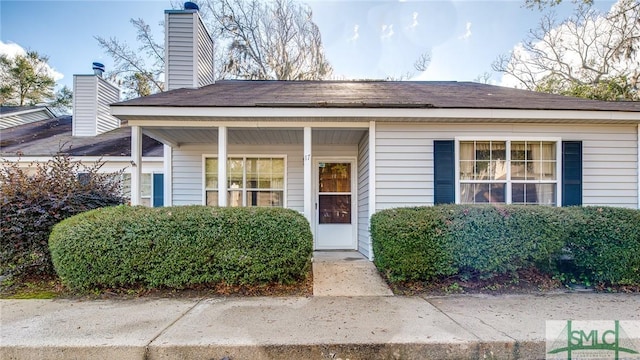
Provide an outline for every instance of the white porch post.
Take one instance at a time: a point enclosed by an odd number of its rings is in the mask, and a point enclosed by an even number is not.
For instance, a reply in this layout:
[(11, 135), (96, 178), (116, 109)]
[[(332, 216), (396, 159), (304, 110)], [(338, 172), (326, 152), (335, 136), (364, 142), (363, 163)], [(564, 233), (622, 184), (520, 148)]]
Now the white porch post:
[[(369, 163), (368, 170), (369, 171), (368, 178), (368, 192), (369, 196), (368, 201), (368, 206), (369, 224), (372, 215), (376, 212), (376, 125), (375, 121), (370, 121), (369, 126), (368, 159)], [(374, 257), (371, 238), (371, 234), (369, 234), (369, 260), (373, 261)]]
[(313, 229), (312, 221), (315, 202), (313, 198), (312, 187), (312, 127), (304, 127), (303, 144), (303, 157), (304, 167), (303, 174), (304, 202), (304, 217), (308, 220)]
[(142, 157), (142, 132), (140, 126), (132, 126), (131, 131), (131, 160), (132, 164), (131, 175), (131, 206), (140, 205), (141, 204), (141, 179)]
[(172, 206), (172, 147), (168, 145), (164, 145), (163, 148), (164, 181), (164, 190), (163, 188), (164, 196), (164, 207)]
[(228, 159), (227, 150), (227, 126), (219, 126), (218, 129), (218, 205), (222, 207), (227, 207), (227, 157)]
[(638, 197), (637, 202), (638, 200), (638, 209), (640, 209), (640, 124), (638, 124), (637, 129), (637, 157), (638, 155), (637, 162), (637, 177)]

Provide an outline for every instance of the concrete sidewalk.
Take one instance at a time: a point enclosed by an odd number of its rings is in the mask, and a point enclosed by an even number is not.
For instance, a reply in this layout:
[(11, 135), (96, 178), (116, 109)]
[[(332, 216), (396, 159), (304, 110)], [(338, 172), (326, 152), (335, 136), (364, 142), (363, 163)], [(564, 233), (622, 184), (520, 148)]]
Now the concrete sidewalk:
[[(149, 299), (102, 301), (43, 300), (0, 300), (0, 359), (313, 359), (541, 359), (545, 357), (545, 320), (597, 320), (640, 320), (640, 295), (621, 294), (565, 293), (545, 295), (419, 297), (382, 296), (354, 297), (308, 297), (258, 298), (236, 297), (197, 299)], [(640, 333), (640, 325), (626, 333)]]

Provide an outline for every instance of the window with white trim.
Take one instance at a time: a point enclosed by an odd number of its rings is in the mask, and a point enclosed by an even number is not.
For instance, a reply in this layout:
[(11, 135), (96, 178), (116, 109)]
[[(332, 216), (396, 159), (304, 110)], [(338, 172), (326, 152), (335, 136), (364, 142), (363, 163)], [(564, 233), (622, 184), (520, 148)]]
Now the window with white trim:
[[(152, 194), (152, 173), (142, 173), (140, 180), (140, 205), (146, 206), (148, 207), (152, 206), (151, 196)], [(125, 199), (131, 200), (131, 173), (122, 173), (122, 192)]]
[[(228, 157), (227, 162), (227, 205), (231, 207), (245, 206), (284, 207), (285, 161), (284, 157)], [(204, 161), (205, 205), (218, 206), (218, 159), (213, 157), (207, 157)]]
[(490, 141), (460, 140), (459, 145), (459, 180), (460, 204), (489, 203), (538, 204), (555, 206), (557, 202), (558, 175), (557, 170), (557, 141), (528, 141), (520, 140)]

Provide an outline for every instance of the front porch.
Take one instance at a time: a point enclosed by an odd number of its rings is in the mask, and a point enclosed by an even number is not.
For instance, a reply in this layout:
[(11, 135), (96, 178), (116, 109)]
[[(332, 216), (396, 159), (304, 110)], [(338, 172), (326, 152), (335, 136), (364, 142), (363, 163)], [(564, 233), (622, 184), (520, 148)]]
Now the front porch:
[(165, 143), (164, 169), (165, 177), (165, 206), (196, 205), (229, 206), (281, 206), (300, 211), (309, 221), (314, 238), (314, 250), (356, 250), (372, 260), (372, 252), (369, 237), (369, 214), (373, 213), (372, 203), (374, 170), (372, 156), (375, 143), (368, 134), (375, 133), (375, 122), (282, 122), (278, 123), (236, 122), (232, 124), (217, 122), (179, 122), (143, 125), (132, 125), (132, 158), (134, 164), (132, 173), (132, 204), (139, 204), (139, 173), (135, 164), (139, 164), (140, 138), (142, 133)]

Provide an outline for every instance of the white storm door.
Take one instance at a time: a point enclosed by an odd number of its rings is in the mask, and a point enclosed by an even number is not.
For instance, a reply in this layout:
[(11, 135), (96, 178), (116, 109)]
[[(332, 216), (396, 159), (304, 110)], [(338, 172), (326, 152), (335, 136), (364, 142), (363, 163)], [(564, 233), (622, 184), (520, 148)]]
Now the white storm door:
[(354, 161), (348, 160), (318, 160), (316, 164), (316, 217), (316, 249), (320, 250), (339, 249), (356, 249), (355, 225), (357, 216), (355, 204)]

